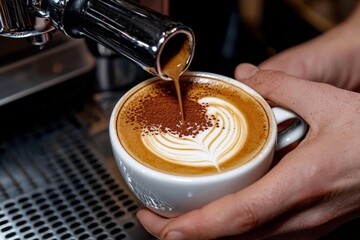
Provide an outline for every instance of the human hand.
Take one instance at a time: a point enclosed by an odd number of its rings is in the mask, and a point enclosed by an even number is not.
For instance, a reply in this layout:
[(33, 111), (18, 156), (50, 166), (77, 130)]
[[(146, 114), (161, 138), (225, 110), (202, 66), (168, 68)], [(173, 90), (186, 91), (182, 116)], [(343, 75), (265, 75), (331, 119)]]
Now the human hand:
[(316, 239), (351, 219), (359, 216), (360, 204), (360, 123), (360, 94), (339, 89), (326, 84), (302, 80), (280, 72), (259, 70), (255, 67), (248, 64), (242, 64), (237, 67), (235, 74), (236, 79), (243, 81), (275, 104), (289, 109), (299, 114), (309, 125), (309, 131), (304, 140), (292, 151), (283, 157), (279, 163), (262, 178), (243, 190), (215, 201), (202, 208), (172, 219), (165, 219), (147, 210), (140, 210), (137, 216), (145, 228), (160, 239), (173, 240), (188, 239), (213, 239), (227, 237), (226, 239)]
[(349, 19), (325, 33), (314, 39), (284, 51), (270, 58), (259, 65), (260, 69), (266, 69), (279, 70), (298, 77), (309, 80), (327, 83), (342, 88), (352, 90), (360, 90), (360, 76), (359, 72), (360, 66), (360, 30), (359, 26), (360, 22), (360, 3)]

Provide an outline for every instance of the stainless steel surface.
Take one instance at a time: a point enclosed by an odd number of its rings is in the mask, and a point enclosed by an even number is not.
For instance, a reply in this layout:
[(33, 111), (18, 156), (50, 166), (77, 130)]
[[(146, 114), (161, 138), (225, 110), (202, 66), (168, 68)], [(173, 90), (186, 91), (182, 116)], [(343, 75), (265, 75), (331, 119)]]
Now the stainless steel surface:
[(185, 42), (190, 46), (191, 50), (184, 71), (188, 68), (193, 56), (195, 44), (194, 34), (190, 28), (142, 5), (130, 0), (124, 0), (120, 1), (114, 0), (64, 0), (60, 1), (56, 0), (2, 0), (0, 3), (0, 35), (15, 38), (20, 38), (31, 37), (31, 42), (36, 45), (42, 45), (50, 40), (49, 32), (58, 29), (68, 35), (76, 38), (86, 36), (107, 47), (118, 53), (122, 54), (136, 63), (151, 74), (157, 75), (165, 79), (170, 79), (167, 75), (163, 73), (160, 59), (165, 55), (170, 54), (163, 47), (170, 42), (176, 42), (181, 38), (180, 47)]
[(83, 40), (68, 39), (70, 40), (44, 52), (28, 57), (9, 65), (0, 68), (0, 106), (4, 105), (19, 99), (63, 82), (90, 71), (95, 65), (94, 57), (89, 53)]
[[(119, 173), (111, 151), (108, 134), (108, 113), (123, 91), (113, 93), (107, 92), (94, 94), (92, 87), (95, 81), (92, 71), (95, 66), (95, 59), (89, 52), (84, 41), (64, 38), (67, 40), (56, 39), (58, 44), (48, 49), (43, 50), (0, 68), (0, 151), (0, 239), (9, 240), (23, 239), (27, 240), (44, 239), (114, 239), (137, 240), (155, 239), (138, 223), (135, 213), (141, 206), (128, 190)], [(2, 56), (5, 61), (12, 52)]]
[[(54, 106), (37, 111), (29, 109), (23, 111), (25, 117), (21, 119), (16, 115), (15, 120), (7, 123), (7, 128), (3, 128), (0, 138), (0, 239), (8, 240), (23, 239), (27, 240), (44, 239), (113, 239), (140, 240), (155, 239), (139, 223), (134, 214), (141, 206), (128, 190), (123, 183), (112, 156), (108, 136), (108, 117), (95, 101), (81, 99), (77, 102), (72, 101), (73, 105), (64, 107)], [(101, 102), (109, 102), (109, 109), (119, 96), (118, 93), (110, 98), (103, 98)]]

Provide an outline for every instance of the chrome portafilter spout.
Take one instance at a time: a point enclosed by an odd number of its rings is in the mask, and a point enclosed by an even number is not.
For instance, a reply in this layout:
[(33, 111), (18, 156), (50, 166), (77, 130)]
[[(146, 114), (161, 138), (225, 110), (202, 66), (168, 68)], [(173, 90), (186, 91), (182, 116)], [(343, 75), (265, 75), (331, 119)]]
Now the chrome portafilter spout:
[(163, 71), (163, 64), (185, 46), (190, 49), (183, 72), (188, 68), (193, 56), (195, 45), (194, 34), (190, 28), (136, 2), (128, 0), (0, 0), (0, 35), (7, 37), (20, 38), (31, 37), (34, 44), (41, 45), (50, 39), (48, 35), (57, 29), (69, 36), (75, 38), (87, 37), (112, 50), (123, 55), (136, 63), (149, 73), (159, 76), (164, 79), (170, 79)]

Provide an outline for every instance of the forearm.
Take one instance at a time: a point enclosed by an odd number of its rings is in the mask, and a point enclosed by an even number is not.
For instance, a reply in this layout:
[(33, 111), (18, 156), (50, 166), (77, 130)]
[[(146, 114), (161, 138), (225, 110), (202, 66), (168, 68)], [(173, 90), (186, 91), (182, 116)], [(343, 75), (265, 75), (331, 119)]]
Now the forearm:
[(349, 17), (341, 23), (318, 37), (280, 53), (260, 64), (260, 68), (267, 69), (279, 70), (298, 77), (314, 81), (328, 83), (346, 89), (355, 90), (360, 87), (360, 1)]

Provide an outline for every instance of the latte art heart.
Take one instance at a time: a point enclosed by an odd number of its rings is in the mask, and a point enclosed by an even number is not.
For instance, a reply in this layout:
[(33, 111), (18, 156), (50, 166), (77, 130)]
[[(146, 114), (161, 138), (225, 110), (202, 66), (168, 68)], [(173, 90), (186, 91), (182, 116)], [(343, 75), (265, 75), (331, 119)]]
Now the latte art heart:
[(206, 176), (226, 172), (248, 163), (258, 155), (267, 141), (269, 133), (269, 120), (266, 112), (260, 102), (250, 94), (232, 84), (215, 79), (192, 76), (182, 76), (180, 83), (182, 91), (182, 99), (185, 121), (182, 121), (179, 109), (179, 103), (176, 90), (173, 82), (156, 79), (146, 81), (137, 88), (129, 93), (118, 111), (116, 126), (117, 133), (121, 144), (131, 157), (145, 167), (164, 173), (179, 176)]
[(219, 98), (211, 97), (206, 97), (198, 100), (199, 104), (207, 104), (207, 110), (206, 114), (211, 117), (213, 123), (211, 127), (196, 134), (197, 135), (185, 136), (174, 135), (170, 132), (165, 133), (160, 131), (158, 134), (149, 134), (142, 136), (143, 144), (153, 153), (166, 161), (181, 165), (192, 166), (196, 167), (213, 166), (220, 172), (220, 165), (232, 157), (242, 146), (247, 138), (248, 132), (247, 124), (244, 116), (235, 106)]

